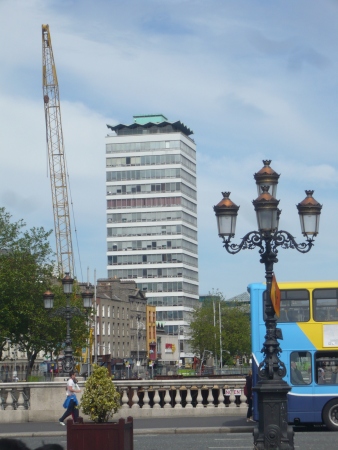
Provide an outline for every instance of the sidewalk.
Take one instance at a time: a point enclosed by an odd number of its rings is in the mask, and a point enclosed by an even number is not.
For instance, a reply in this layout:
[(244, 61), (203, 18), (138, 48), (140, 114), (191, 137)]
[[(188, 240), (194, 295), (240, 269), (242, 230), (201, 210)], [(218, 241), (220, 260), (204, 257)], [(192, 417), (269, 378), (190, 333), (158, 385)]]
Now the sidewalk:
[[(241, 417), (206, 417), (146, 419), (134, 419), (134, 435), (149, 434), (207, 433), (229, 433), (238, 432), (247, 433), (253, 431), (253, 424), (247, 424), (245, 418)], [(66, 435), (66, 429), (57, 422), (28, 422), (24, 423), (0, 423), (0, 438), (7, 437), (26, 437), (49, 436), (61, 436)]]

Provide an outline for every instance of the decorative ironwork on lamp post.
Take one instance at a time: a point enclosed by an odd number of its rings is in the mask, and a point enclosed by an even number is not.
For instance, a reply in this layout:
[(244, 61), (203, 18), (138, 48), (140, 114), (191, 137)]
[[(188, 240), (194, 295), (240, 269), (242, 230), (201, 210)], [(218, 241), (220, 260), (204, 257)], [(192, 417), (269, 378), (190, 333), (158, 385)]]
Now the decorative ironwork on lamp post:
[[(72, 345), (70, 322), (72, 317), (76, 316), (87, 317), (87, 315), (74, 306), (70, 306), (70, 299), (73, 289), (73, 283), (74, 281), (67, 272), (62, 280), (63, 290), (67, 300), (66, 307), (61, 307), (56, 310), (51, 312), (50, 317), (60, 316), (66, 319), (66, 324), (67, 328), (64, 352), (64, 358), (62, 363), (63, 371), (67, 373), (73, 370), (75, 366), (74, 361)], [(50, 291), (46, 291), (43, 296), (44, 298), (44, 305), (46, 309), (53, 309), (54, 294)], [(82, 295), (84, 307), (89, 310), (92, 306), (93, 293), (89, 292), (88, 288)]]
[(263, 160), (264, 167), (254, 175), (257, 184), (258, 196), (253, 202), (257, 217), (258, 231), (251, 231), (244, 236), (239, 244), (232, 243), (231, 240), (235, 234), (236, 220), (239, 207), (230, 200), (230, 192), (223, 192), (223, 199), (214, 208), (218, 225), (218, 232), (223, 241), (225, 249), (231, 254), (235, 254), (242, 250), (259, 248), (260, 262), (265, 265), (266, 288), (265, 297), (265, 317), (266, 333), (262, 351), (264, 358), (260, 364), (258, 370), (259, 381), (253, 390), (258, 394), (258, 402), (259, 422), (254, 431), (254, 438), (255, 448), (259, 450), (268, 449), (290, 450), (294, 449), (292, 428), (287, 424), (287, 394), (292, 388), (282, 379), (286, 374), (286, 367), (279, 357), (281, 350), (278, 340), (283, 338), (281, 330), (275, 326), (277, 322), (273, 305), (271, 299), (271, 291), (274, 263), (277, 263), (278, 246), (284, 249), (295, 249), (302, 253), (308, 253), (314, 244), (314, 238), (319, 232), (319, 220), (322, 206), (312, 196), (314, 191), (310, 190), (305, 191), (307, 196), (297, 207), (301, 225), (301, 231), (306, 240), (298, 244), (295, 239), (289, 232), (278, 229), (281, 212), (278, 208), (279, 201), (275, 199), (279, 175), (270, 166), (271, 160)]

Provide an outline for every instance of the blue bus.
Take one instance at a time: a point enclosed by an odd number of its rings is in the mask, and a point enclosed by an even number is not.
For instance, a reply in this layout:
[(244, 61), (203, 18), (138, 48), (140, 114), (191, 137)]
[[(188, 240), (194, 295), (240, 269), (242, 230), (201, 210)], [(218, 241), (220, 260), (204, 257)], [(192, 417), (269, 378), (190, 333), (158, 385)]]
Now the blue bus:
[[(288, 422), (295, 424), (325, 424), (330, 430), (338, 431), (338, 281), (320, 281), (318, 282), (302, 282), (278, 283), (281, 293), (280, 316), (277, 320), (277, 327), (282, 330), (283, 340), (279, 340), (282, 351), (280, 358), (287, 368), (287, 374), (285, 379), (292, 388), (288, 395)], [(264, 308), (266, 285), (262, 283), (255, 283), (248, 286), (251, 304), (252, 353), (253, 361), (253, 386), (258, 382), (258, 365), (264, 359), (261, 351), (265, 338), (266, 331), (264, 319)], [(254, 393), (253, 405), (254, 409), (253, 419), (258, 420), (257, 398)]]

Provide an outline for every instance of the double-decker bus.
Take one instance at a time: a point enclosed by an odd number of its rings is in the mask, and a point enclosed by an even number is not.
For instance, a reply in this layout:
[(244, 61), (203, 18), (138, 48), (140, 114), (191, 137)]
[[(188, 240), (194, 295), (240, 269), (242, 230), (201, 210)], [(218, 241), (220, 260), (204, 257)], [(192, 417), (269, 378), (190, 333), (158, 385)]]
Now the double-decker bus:
[[(282, 331), (283, 340), (279, 340), (282, 351), (280, 358), (287, 368), (287, 374), (285, 379), (292, 388), (288, 395), (288, 422), (296, 424), (308, 424), (323, 423), (331, 430), (338, 431), (338, 281), (320, 281), (316, 282), (289, 282), (278, 283), (281, 292), (280, 317), (276, 317), (278, 326)], [(256, 283), (248, 286), (251, 302), (252, 351), (253, 361), (253, 386), (258, 382), (258, 366), (264, 357), (261, 352), (266, 332), (264, 318), (266, 290), (266, 284)], [(254, 407), (254, 419), (258, 420), (257, 400), (254, 395), (253, 403)]]

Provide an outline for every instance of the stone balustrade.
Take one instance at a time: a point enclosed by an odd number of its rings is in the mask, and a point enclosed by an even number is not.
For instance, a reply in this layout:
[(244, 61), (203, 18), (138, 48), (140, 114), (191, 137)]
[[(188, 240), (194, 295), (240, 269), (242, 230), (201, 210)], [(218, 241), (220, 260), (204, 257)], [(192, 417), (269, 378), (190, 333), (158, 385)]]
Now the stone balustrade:
[[(131, 415), (135, 418), (151, 417), (222, 415), (245, 415), (247, 410), (246, 398), (243, 391), (245, 379), (210, 379), (204, 378), (192, 379), (187, 378), (176, 380), (116, 380), (115, 384), (121, 393), (121, 408), (113, 418), (125, 417)], [(61, 382), (38, 382), (0, 383), (0, 421), (5, 422), (48, 421), (57, 421), (64, 411), (62, 406), (65, 396), (66, 379)], [(79, 382), (80, 387), (83, 388), (85, 382)], [(78, 396), (80, 401), (82, 392)]]

